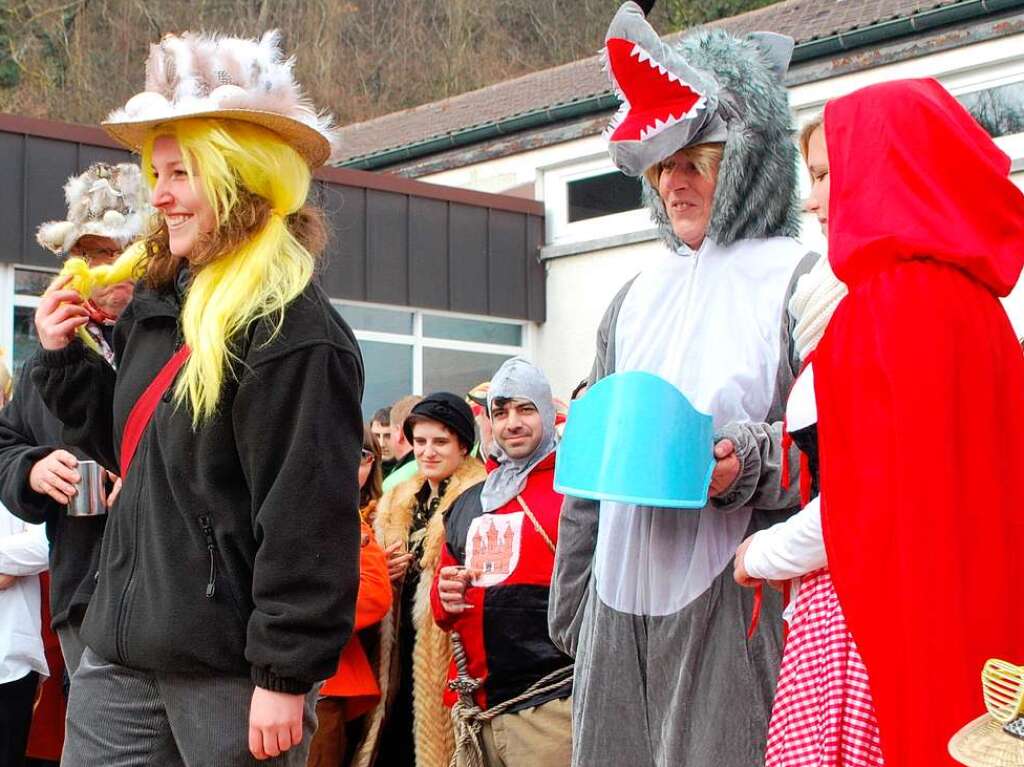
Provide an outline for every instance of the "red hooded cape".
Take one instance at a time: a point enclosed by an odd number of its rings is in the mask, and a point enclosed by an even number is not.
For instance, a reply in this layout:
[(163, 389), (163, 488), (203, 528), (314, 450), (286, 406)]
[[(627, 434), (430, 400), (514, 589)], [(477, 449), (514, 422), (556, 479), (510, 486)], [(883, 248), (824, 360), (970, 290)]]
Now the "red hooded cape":
[(851, 630), (868, 670), (886, 763), (894, 767), (954, 765), (945, 748), (953, 732), (984, 711), (979, 681), (983, 662), (993, 656), (1024, 663), (1024, 617), (1018, 584), (1024, 563), (1024, 357), (999, 299), (1016, 284), (1024, 259), (1024, 196), (1008, 179), (1010, 162), (963, 108), (934, 80), (881, 83), (828, 103), (824, 120), (830, 167), (829, 258), (835, 272), (850, 287), (815, 354), (824, 533), (832, 577)]

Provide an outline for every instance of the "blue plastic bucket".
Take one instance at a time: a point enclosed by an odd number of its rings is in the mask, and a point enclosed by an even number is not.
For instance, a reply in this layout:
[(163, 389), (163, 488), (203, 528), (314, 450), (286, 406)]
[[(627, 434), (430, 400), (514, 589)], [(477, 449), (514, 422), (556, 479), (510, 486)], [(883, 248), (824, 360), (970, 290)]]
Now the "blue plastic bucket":
[(647, 372), (633, 371), (608, 376), (589, 388), (583, 397), (572, 403), (556, 458), (555, 489), (563, 494), (594, 500), (608, 500), (647, 506), (696, 509), (706, 506), (713, 467), (713, 422), (710, 415), (698, 412), (674, 384)]

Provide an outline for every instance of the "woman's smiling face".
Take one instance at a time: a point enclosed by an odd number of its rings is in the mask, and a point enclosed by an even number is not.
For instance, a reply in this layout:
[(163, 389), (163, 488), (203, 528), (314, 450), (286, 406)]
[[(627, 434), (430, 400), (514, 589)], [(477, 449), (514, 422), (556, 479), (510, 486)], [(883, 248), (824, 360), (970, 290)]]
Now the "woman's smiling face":
[(176, 139), (170, 136), (160, 136), (154, 142), (152, 152), (152, 169), (156, 182), (152, 192), (152, 204), (161, 213), (167, 226), (169, 237), (169, 248), (172, 255), (188, 258), (194, 250), (200, 236), (212, 232), (216, 225), (216, 216), (200, 185), (198, 174), (193, 167), (194, 177), (190, 178), (184, 165), (180, 148)]

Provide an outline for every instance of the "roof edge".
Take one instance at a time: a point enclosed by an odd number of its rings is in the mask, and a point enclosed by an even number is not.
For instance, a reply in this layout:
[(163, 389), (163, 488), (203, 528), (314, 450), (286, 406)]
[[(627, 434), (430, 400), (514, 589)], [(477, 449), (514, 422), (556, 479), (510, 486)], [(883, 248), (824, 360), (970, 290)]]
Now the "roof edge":
[[(610, 90), (567, 103), (523, 113), (499, 120), (356, 157), (340, 163), (337, 167), (367, 170), (375, 170), (443, 151), (463, 147), (509, 134), (551, 125), (562, 121), (589, 116), (616, 108), (619, 101)], [(865, 46), (886, 43), (900, 38), (999, 13), (1024, 8), (1024, 0), (964, 0), (953, 5), (923, 10), (901, 17), (877, 22), (870, 25), (795, 45), (791, 65), (843, 53)]]
[[(470, 205), (540, 217), (546, 213), (542, 202), (523, 197), (470, 190), (386, 174), (367, 172), (358, 169), (326, 166), (317, 169), (312, 176), (318, 181), (441, 201)], [(132, 155), (132, 161), (137, 162), (139, 156), (115, 141), (102, 129), (90, 126), (0, 112), (0, 134), (19, 135), (119, 150)]]

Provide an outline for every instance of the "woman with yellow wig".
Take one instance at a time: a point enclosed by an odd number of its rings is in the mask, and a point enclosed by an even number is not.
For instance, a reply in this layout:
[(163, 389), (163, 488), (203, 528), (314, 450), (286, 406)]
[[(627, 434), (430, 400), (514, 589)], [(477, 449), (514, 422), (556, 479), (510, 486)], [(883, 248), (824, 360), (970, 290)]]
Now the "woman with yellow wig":
[[(114, 137), (139, 152), (159, 217), (151, 234), (109, 267), (90, 269), (72, 259), (37, 311), (36, 324), (44, 351), (32, 378), (63, 423), (65, 438), (124, 478), (122, 492), (108, 522), (94, 596), (81, 631), (87, 646), (69, 700), (65, 765), (242, 765), (269, 758), (276, 764), (305, 764), (318, 682), (332, 675), (352, 630), (358, 584), (362, 366), (356, 340), (312, 278), (325, 238), (321, 214), (306, 204), (313, 169), (330, 158), (334, 136), (330, 122), (306, 103), (272, 32), (257, 41), (185, 34), (151, 46), (145, 90), (103, 124)], [(140, 280), (133, 300), (115, 326), (116, 373), (75, 336), (87, 317), (82, 305), (93, 289), (130, 275)]]

